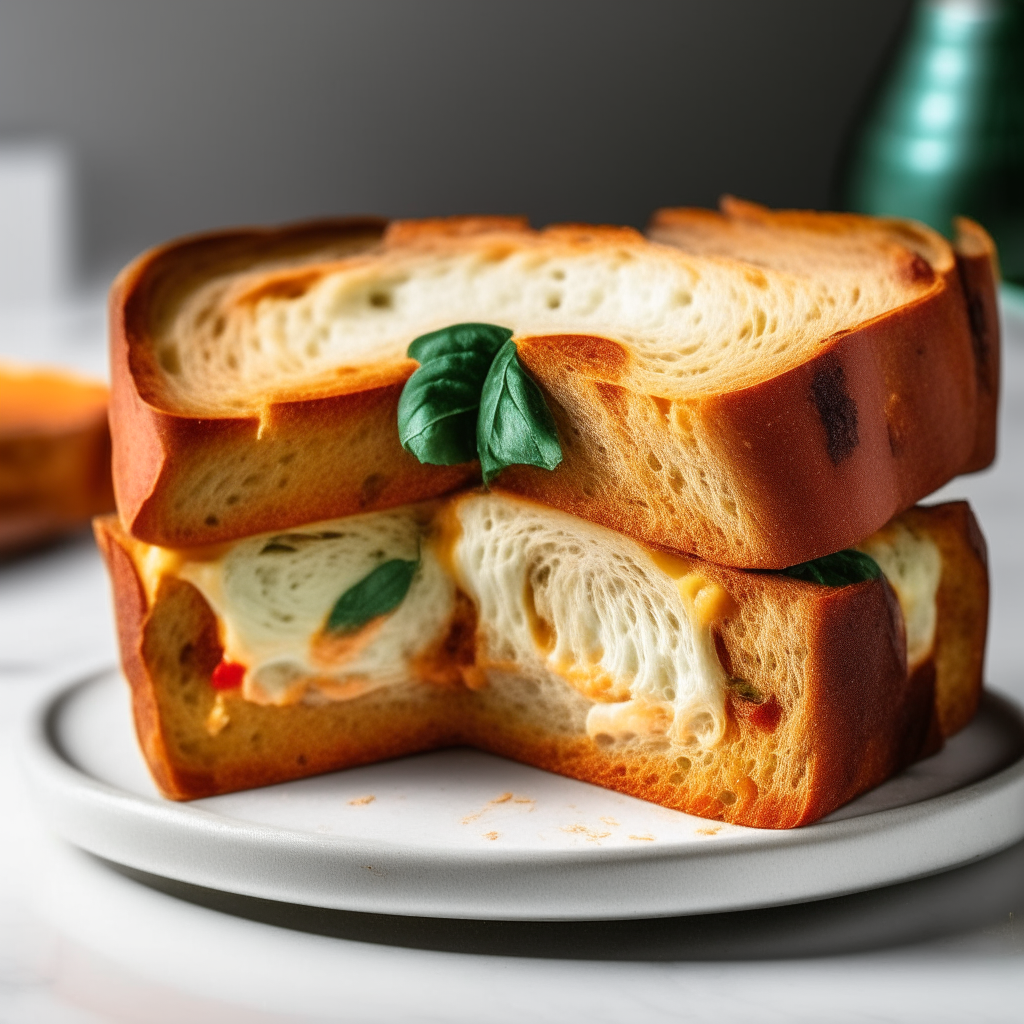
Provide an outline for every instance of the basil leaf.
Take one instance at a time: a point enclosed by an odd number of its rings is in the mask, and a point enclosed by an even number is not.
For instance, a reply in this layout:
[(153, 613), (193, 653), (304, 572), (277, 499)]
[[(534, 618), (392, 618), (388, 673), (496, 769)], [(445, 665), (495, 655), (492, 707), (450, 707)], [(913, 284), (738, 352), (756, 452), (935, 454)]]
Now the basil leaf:
[(881, 574), (881, 570), (877, 562), (866, 554), (852, 549), (848, 549), (781, 570), (782, 574), (798, 579), (833, 587), (839, 587), (877, 579)]
[(468, 323), (455, 325), (415, 338), (407, 353), (421, 363), (404, 387), (398, 406), (399, 437), (403, 447), (422, 463), (453, 466), (479, 457), (486, 485), (507, 465), (526, 464), (552, 470), (563, 460), (554, 421), (539, 388), (521, 366), (510, 329), (488, 324)]
[(510, 465), (524, 464), (552, 470), (562, 461), (562, 454), (553, 417), (538, 386), (528, 375), (518, 359), (515, 343), (509, 338), (495, 357), (483, 385), (477, 427), (476, 443), (485, 485), (489, 483), (501, 470)]
[(329, 614), (325, 629), (330, 633), (342, 633), (354, 631), (375, 617), (388, 613), (400, 604), (406, 595), (419, 565), (419, 560), (411, 561), (394, 559), (383, 563), (346, 591), (338, 599)]
[(513, 333), (510, 329), (490, 324), (478, 323), (464, 323), (450, 326), (418, 337), (410, 344), (407, 354), (422, 365), (432, 359), (458, 352), (472, 352), (486, 355), (489, 363), (502, 346), (511, 338)]
[(469, 323), (454, 325), (419, 337), (409, 346), (408, 355), (421, 363), (406, 383), (399, 400), (398, 411), (399, 438), (403, 447), (424, 464), (452, 465), (471, 461), (477, 457), (476, 429), (481, 391), (495, 354), (512, 336), (511, 330), (493, 325)]

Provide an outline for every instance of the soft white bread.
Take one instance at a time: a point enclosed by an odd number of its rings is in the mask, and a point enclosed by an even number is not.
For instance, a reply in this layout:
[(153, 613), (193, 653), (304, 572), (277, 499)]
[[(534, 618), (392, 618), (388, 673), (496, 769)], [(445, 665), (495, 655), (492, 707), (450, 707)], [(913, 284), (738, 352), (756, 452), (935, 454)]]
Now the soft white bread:
[(852, 230), (858, 273), (802, 273), (719, 256), (695, 256), (646, 240), (630, 229), (562, 226), (535, 233), (514, 219), (458, 219), (394, 223), (379, 242), (380, 225), (328, 225), (192, 239), (146, 254), (118, 278), (111, 300), (115, 488), (123, 523), (138, 538), (166, 546), (201, 545), (431, 497), (478, 477), (476, 464), (424, 467), (399, 446), (396, 424), (398, 398), (416, 363), (405, 355), (413, 338), (452, 323), (480, 320), (513, 329), (520, 360), (540, 386), (555, 419), (564, 460), (554, 471), (512, 465), (498, 477), (499, 486), (641, 539), (729, 564), (776, 569), (851, 545), (972, 463), (980, 407), (968, 312), (949, 246), (922, 227), (915, 236), (929, 258), (858, 218), (862, 231)]
[(995, 286), (999, 276), (994, 244), (982, 227), (965, 218), (957, 218), (952, 248), (934, 232), (917, 223), (893, 218), (870, 218), (847, 214), (825, 214), (795, 210), (777, 211), (730, 196), (724, 196), (718, 212), (699, 208), (661, 209), (654, 214), (646, 234), (653, 240), (673, 245), (693, 255), (726, 257), (824, 282), (825, 288), (854, 294), (876, 270), (876, 248), (896, 245), (916, 253), (940, 275), (948, 279), (955, 268), (967, 303), (979, 397), (975, 451), (965, 471), (987, 467), (995, 456), (996, 408), (999, 386), (999, 325)]
[[(979, 696), (987, 614), (987, 578), (983, 540), (965, 503), (911, 510), (864, 543), (889, 576), (832, 588), (773, 573), (740, 571), (674, 555), (521, 498), (474, 492), (441, 501), (332, 521), (205, 549), (161, 549), (131, 538), (112, 516), (96, 521), (96, 534), (111, 570), (124, 668), (132, 689), (136, 728), (153, 775), (165, 795), (185, 799), (276, 782), (446, 745), (467, 744), (700, 815), (761, 827), (789, 827), (814, 820), (936, 747), (972, 717)], [(341, 599), (376, 572), (395, 564), (415, 567), (396, 603), (338, 633), (330, 628)]]
[(103, 384), (61, 372), (6, 363), (0, 364), (0, 554), (22, 549), (87, 525), (92, 517), (114, 508), (110, 466), (110, 440), (107, 419), (108, 391)]

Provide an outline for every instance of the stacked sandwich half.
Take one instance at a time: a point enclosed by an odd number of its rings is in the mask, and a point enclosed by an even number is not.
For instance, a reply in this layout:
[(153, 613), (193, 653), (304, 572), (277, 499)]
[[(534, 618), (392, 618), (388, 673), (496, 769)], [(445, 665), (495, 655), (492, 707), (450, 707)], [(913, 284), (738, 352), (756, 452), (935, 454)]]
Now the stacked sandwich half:
[(328, 222), (190, 238), (144, 255), (121, 275), (112, 293), (112, 426), (118, 514), (95, 524), (113, 579), (122, 654), (141, 745), (161, 791), (177, 800), (214, 794), (463, 743), (703, 816), (773, 829), (811, 822), (931, 751), (972, 718), (980, 692), (988, 597), (984, 541), (966, 504), (914, 505), (957, 474), (986, 467), (994, 457), (998, 359), (993, 247), (981, 229), (963, 221), (955, 247), (919, 224), (846, 215), (780, 213), (729, 200), (721, 211), (662, 210), (646, 238), (631, 229), (559, 226), (536, 232), (517, 219)]

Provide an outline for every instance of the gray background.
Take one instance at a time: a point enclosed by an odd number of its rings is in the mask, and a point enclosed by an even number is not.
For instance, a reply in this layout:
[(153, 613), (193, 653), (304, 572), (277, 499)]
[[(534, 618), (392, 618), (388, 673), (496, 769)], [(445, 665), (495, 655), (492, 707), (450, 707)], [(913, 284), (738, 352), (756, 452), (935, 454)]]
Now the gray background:
[(712, 204), (723, 190), (776, 205), (827, 206), (833, 170), (846, 129), (907, 8), (900, 0), (699, 0), (611, 2), (607, 0), (351, 0), (0, 0), (0, 138), (43, 136), (67, 140), (79, 171), (82, 264), (89, 276), (107, 272), (145, 246), (183, 232), (237, 222), (270, 222), (325, 213), (374, 212), (393, 216), (496, 211), (527, 213), (535, 223), (572, 219), (642, 224), (652, 209), (665, 204)]

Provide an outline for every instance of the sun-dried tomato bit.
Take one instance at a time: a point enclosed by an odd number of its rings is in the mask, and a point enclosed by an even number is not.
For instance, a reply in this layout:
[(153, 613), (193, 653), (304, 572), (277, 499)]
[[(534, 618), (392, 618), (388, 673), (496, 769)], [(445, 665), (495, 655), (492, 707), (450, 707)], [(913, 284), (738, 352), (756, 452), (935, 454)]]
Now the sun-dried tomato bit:
[(211, 684), (215, 690), (228, 690), (237, 688), (241, 686), (246, 672), (246, 667), (239, 663), (222, 660), (215, 668), (211, 676)]

